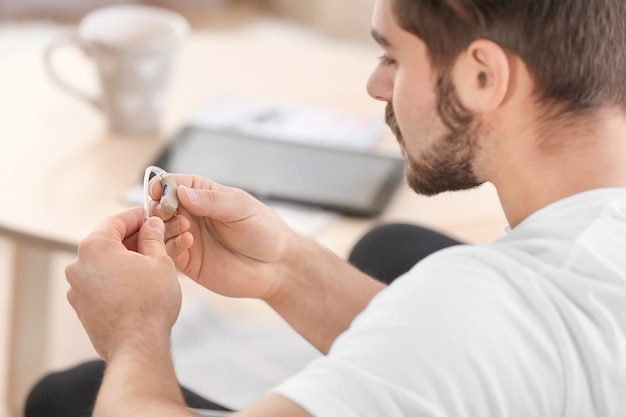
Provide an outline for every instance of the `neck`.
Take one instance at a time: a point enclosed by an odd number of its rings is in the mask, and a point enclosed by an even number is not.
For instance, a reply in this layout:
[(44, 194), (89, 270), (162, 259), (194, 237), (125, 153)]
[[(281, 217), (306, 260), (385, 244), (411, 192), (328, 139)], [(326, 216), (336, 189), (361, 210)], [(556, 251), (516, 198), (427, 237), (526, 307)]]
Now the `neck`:
[(562, 198), (588, 190), (610, 187), (626, 187), (626, 116), (623, 112), (612, 110), (601, 110), (588, 117), (582, 117), (568, 124), (532, 132), (522, 129), (516, 134), (510, 132), (508, 139), (497, 156), (495, 172), (500, 173), (489, 178), (497, 188), (501, 203), (510, 226), (514, 227), (534, 212)]

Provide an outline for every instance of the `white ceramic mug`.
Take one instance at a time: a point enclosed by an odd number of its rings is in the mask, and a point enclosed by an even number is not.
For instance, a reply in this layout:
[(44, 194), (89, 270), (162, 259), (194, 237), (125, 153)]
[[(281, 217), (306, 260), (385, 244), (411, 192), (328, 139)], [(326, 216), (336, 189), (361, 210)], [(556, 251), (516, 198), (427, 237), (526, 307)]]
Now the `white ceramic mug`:
[[(50, 76), (63, 89), (89, 102), (106, 115), (111, 131), (123, 134), (151, 134), (157, 132), (166, 99), (167, 89), (176, 53), (189, 28), (187, 21), (177, 13), (157, 7), (131, 4), (123, 4), (100, 8), (90, 12), (81, 20), (75, 33), (63, 35), (50, 44), (45, 53), (44, 62)], [(99, 76), (101, 93), (99, 97), (90, 96), (60, 77), (52, 62), (54, 52), (67, 44), (77, 46), (94, 61)]]

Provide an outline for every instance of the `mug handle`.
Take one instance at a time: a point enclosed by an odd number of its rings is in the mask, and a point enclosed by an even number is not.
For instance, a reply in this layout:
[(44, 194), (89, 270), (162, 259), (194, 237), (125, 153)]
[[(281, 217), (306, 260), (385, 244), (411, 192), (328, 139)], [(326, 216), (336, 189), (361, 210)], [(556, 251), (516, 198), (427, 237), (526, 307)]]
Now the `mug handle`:
[(68, 45), (78, 47), (86, 56), (90, 56), (88, 50), (76, 33), (67, 33), (60, 36), (47, 46), (44, 53), (44, 66), (50, 78), (61, 88), (67, 92), (89, 103), (99, 110), (102, 110), (102, 105), (100, 100), (85, 93), (76, 87), (65, 81), (58, 75), (52, 63), (54, 53), (61, 47)]

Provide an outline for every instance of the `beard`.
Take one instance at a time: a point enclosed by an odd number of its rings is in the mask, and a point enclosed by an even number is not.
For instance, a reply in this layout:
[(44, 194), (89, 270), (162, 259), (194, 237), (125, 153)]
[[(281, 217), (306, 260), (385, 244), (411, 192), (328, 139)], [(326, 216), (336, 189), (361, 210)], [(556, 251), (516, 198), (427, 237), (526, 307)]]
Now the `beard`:
[(464, 190), (474, 188), (482, 184), (474, 171), (474, 163), (478, 147), (478, 137), (482, 128), (480, 124), (476, 122), (474, 115), (462, 105), (451, 80), (447, 73), (438, 78), (437, 85), (437, 114), (443, 127), (443, 133), (433, 140), (433, 144), (419, 155), (411, 155), (407, 150), (404, 138), (396, 120), (392, 104), (388, 103), (385, 112), (385, 120), (401, 146), (406, 162), (405, 174), (408, 185), (420, 195), (431, 196), (450, 191)]

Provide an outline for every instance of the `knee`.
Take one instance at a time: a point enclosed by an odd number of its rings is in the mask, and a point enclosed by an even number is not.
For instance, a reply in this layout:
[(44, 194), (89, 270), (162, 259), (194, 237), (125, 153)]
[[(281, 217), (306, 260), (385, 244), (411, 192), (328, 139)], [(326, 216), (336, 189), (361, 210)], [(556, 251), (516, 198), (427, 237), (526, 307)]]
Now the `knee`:
[(36, 383), (29, 394), (25, 403), (24, 412), (24, 417), (52, 417), (56, 416), (73, 417), (90, 416), (101, 382), (104, 370), (104, 361), (92, 361), (77, 366), (70, 369), (49, 374)]

